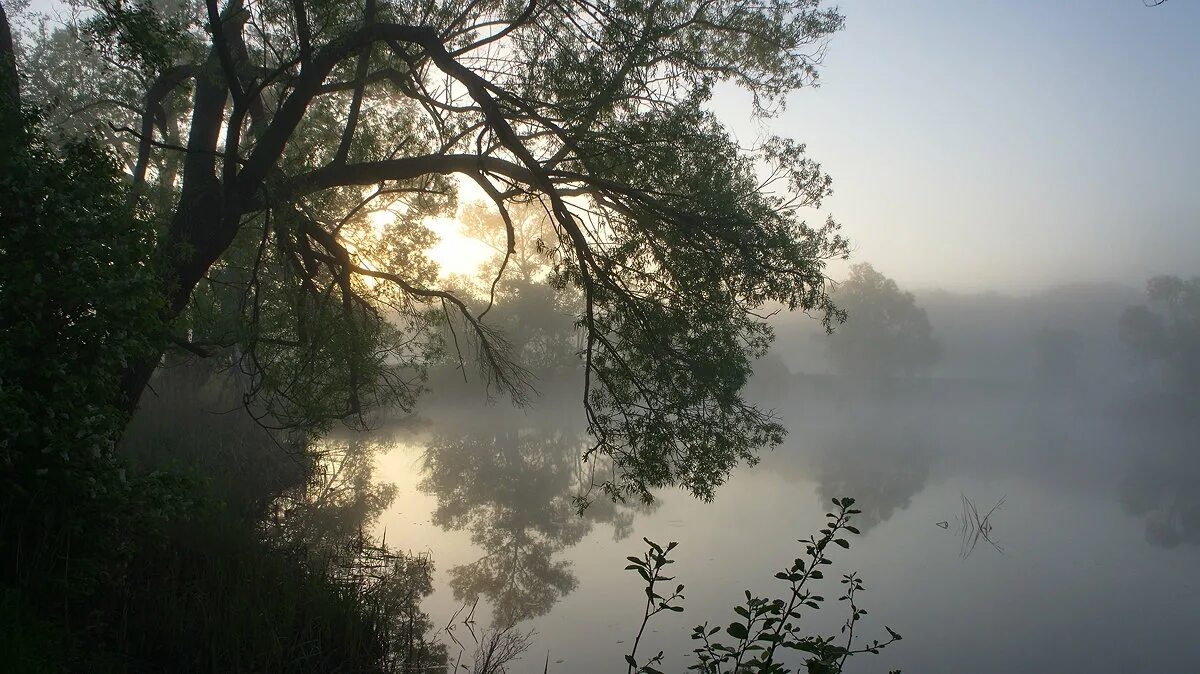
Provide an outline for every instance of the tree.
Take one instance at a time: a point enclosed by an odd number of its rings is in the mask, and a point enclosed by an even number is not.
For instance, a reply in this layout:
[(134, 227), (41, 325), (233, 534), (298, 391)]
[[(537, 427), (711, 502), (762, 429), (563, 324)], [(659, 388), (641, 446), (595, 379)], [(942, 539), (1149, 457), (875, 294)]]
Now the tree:
[[(160, 5), (148, 0), (84, 2), (96, 14), (64, 30), (77, 39), (34, 40), (24, 63), (43, 63), (51, 46), (87, 45), (107, 94), (76, 95), (59, 114), (112, 132), (134, 188), (158, 216), (154, 261), (171, 331), (157, 337), (159, 352), (132, 361), (123, 376), (123, 406), (132, 410), (167, 344), (234, 359), (248, 372), (252, 399), (268, 406), (271, 418), (320, 430), (336, 419), (360, 420), (373, 404), (411, 408), (422, 387), (424, 367), (440, 348), (432, 309), (462, 322), (488, 388), (521, 400), (526, 377), (483, 312), (437, 282), (422, 219), (452, 209), (459, 175), (474, 182), (493, 201), (504, 222), (510, 256), (515, 235), (509, 204), (536, 201), (552, 218), (552, 278), (582, 294), (584, 401), (593, 443), (585, 454), (613, 456), (621, 476), (606, 486), (611, 494), (649, 496), (651, 488), (678, 483), (707, 498), (735, 464), (780, 441), (785, 431), (771, 415), (744, 401), (739, 393), (772, 335), (756, 310), (768, 303), (839, 317), (825, 290), (825, 261), (848, 252), (834, 222), (810, 227), (797, 213), (828, 195), (830, 180), (795, 141), (774, 137), (745, 150), (705, 107), (717, 83), (731, 82), (751, 92), (755, 116), (770, 116), (791, 92), (814, 81), (823, 43), (842, 26), (842, 16), (812, 0), (779, 0), (753, 5), (727, 0), (634, 3), (448, 0), (404, 3), (242, 2)], [(63, 74), (27, 66), (29, 89), (49, 102)], [(381, 202), (400, 215), (381, 224), (367, 214)]]
[[(108, 450), (124, 420), (116, 404), (119, 376), (125, 364), (154, 354), (153, 335), (159, 328), (158, 317), (161, 301), (150, 265), (154, 234), (142, 211), (131, 207), (118, 165), (109, 151), (88, 140), (56, 141), (39, 112), (20, 108), (20, 92), (12, 65), (7, 19), (0, 8), (0, 222), (0, 313), (5, 324), (0, 344), (0, 418), (5, 423), (0, 445), (0, 504), (10, 516), (0, 530), (4, 543), (23, 527), (49, 526), (65, 510), (86, 507), (128, 491)], [(31, 539), (45, 538), (46, 532), (30, 533)], [(40, 515), (21, 522), (28, 512)]]
[(833, 299), (847, 315), (847, 323), (829, 337), (830, 352), (838, 367), (849, 374), (872, 376), (892, 376), (898, 371), (910, 376), (915, 370), (931, 366), (940, 356), (940, 345), (932, 336), (932, 329), (925, 311), (917, 305), (911, 293), (900, 290), (897, 284), (866, 263), (852, 265), (850, 277), (837, 288)]
[(1147, 361), (1164, 363), (1185, 386), (1195, 387), (1200, 377), (1200, 276), (1184, 280), (1176, 276), (1158, 276), (1147, 281), (1147, 304), (1127, 307), (1119, 319), (1120, 339), (1136, 354)]

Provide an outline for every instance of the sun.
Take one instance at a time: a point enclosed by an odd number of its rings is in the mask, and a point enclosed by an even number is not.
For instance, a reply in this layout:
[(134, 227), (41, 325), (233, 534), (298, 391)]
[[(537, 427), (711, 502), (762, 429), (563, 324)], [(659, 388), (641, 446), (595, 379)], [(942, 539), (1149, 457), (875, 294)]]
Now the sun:
[(439, 265), (439, 276), (444, 277), (455, 275), (475, 275), (486, 261), (495, 255), (495, 251), (481, 241), (462, 234), (463, 224), (454, 218), (436, 218), (425, 221), (425, 226), (439, 236), (439, 242), (425, 251), (428, 257)]

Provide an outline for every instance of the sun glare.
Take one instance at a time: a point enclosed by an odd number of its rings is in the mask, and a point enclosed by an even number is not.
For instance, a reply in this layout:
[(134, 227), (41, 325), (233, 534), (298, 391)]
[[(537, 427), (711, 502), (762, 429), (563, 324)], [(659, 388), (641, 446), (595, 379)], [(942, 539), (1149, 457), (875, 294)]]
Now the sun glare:
[(459, 274), (466, 275), (475, 274), (483, 263), (496, 253), (485, 244), (462, 233), (462, 223), (452, 218), (438, 218), (426, 221), (425, 225), (439, 237), (439, 242), (427, 250), (427, 254), (440, 268), (439, 274), (443, 277)]

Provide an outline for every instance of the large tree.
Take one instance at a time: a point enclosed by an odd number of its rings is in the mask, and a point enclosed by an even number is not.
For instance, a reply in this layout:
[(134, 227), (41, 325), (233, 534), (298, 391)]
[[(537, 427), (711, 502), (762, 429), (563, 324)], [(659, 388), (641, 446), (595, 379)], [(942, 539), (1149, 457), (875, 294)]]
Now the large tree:
[[(515, 252), (510, 203), (535, 203), (553, 223), (548, 247), (553, 282), (582, 294), (584, 396), (593, 452), (613, 457), (623, 476), (608, 485), (610, 493), (648, 496), (651, 488), (678, 482), (707, 498), (733, 466), (783, 438), (778, 421), (740, 397), (753, 361), (772, 338), (759, 309), (781, 305), (838, 318), (825, 286), (824, 261), (847, 253), (833, 222), (810, 227), (797, 211), (821, 203), (830, 180), (793, 140), (771, 137), (747, 149), (706, 107), (716, 87), (726, 82), (750, 92), (755, 116), (771, 116), (791, 92), (814, 81), (825, 40), (843, 25), (841, 15), (813, 0), (774, 0), (751, 4), (729, 0), (426, 0), (379, 2), (86, 0), (76, 23), (29, 39), (21, 52), (25, 94), (54, 108), (63, 129), (100, 129), (126, 158), (129, 181), (159, 219), (155, 262), (171, 332), (158, 343), (236, 359), (248, 372), (248, 395), (284, 423), (321, 427), (336, 419), (357, 419), (373, 403), (412, 407), (437, 348), (438, 319), (456, 323), (455, 341), (472, 344), (488, 387), (521, 398), (525, 374), (487, 318), (487, 307), (439, 285), (435, 267), (423, 253), (432, 241), (424, 218), (453, 211), (460, 176), (489, 198), (506, 229), (507, 254)], [(132, 410), (161, 356), (156, 352), (128, 364), (122, 402)]]
[(870, 264), (860, 263), (852, 266), (850, 276), (836, 290), (835, 299), (840, 309), (846, 311), (847, 323), (829, 338), (830, 352), (838, 366), (846, 373), (862, 376), (891, 376), (899, 372), (907, 375), (934, 364), (940, 355), (941, 347), (933, 337), (931, 325), (924, 309), (917, 305), (913, 294), (900, 289), (896, 282), (874, 269)]

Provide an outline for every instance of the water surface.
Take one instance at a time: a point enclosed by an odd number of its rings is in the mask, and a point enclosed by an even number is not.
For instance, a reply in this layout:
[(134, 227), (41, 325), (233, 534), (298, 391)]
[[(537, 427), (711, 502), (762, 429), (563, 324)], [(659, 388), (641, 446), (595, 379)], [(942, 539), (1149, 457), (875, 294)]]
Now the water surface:
[[(644, 550), (643, 536), (662, 543), (678, 541), (673, 570), (686, 586), (683, 613), (658, 615), (638, 655), (666, 651), (668, 672), (689, 665), (690, 628), (698, 623), (728, 624), (745, 588), (763, 594), (785, 591), (772, 574), (804, 551), (796, 540), (820, 529), (831, 497), (854, 496), (862, 510), (851, 549), (837, 552), (822, 594), (835, 598), (839, 573), (856, 570), (865, 581), (863, 635), (883, 637), (885, 623), (905, 636), (880, 656), (859, 657), (850, 671), (963, 672), (1200, 672), (1200, 583), (1195, 582), (1200, 554), (1200, 455), (1187, 409), (1174, 399), (1121, 402), (1110, 397), (1034, 393), (1021, 387), (941, 382), (887, 389), (825, 390), (822, 384), (798, 378), (768, 398), (791, 432), (788, 440), (753, 468), (739, 468), (710, 504), (670, 489), (650, 505), (598, 502), (580, 519), (571, 502), (595, 474), (578, 460), (586, 439), (576, 406), (543, 399), (528, 411), (463, 403), (433, 405), (418, 422), (377, 431), (376, 478), (396, 485), (396, 500), (377, 522), (390, 545), (431, 555), (436, 566), (433, 595), (425, 603), (444, 641), (473, 645), (465, 617), (475, 605), (471, 628), (479, 632), (493, 622), (537, 631), (533, 646), (514, 671), (586, 672), (618, 672), (640, 621), (644, 594), (624, 559)], [(963, 547), (963, 497), (985, 512), (1004, 499), (990, 518), (989, 538)], [(814, 630), (836, 634), (845, 606), (833, 601), (805, 618)]]

